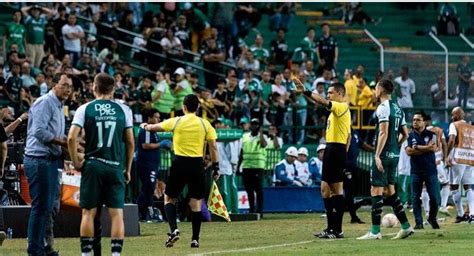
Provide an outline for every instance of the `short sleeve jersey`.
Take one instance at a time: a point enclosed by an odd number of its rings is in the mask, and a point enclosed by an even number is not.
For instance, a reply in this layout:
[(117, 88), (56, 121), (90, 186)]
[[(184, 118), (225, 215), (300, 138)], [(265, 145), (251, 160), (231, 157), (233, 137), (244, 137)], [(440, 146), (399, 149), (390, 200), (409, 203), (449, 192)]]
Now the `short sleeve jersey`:
[[(398, 144), (398, 136), (404, 126), (406, 126), (405, 115), (401, 108), (395, 102), (390, 100), (386, 100), (380, 104), (377, 108), (376, 113), (378, 120), (376, 128), (377, 135), (380, 130), (380, 124), (384, 122), (388, 122), (388, 135), (387, 140), (383, 149), (381, 152), (381, 158), (390, 158), (399, 157), (400, 150), (400, 146)], [(378, 136), (376, 140), (376, 146), (378, 142)]]
[(111, 100), (95, 100), (79, 107), (76, 112), (72, 124), (84, 129), (86, 145), (85, 148), (85, 159), (98, 159), (108, 164), (121, 169), (124, 169), (125, 151), (125, 145), (124, 141), (126, 129), (133, 128), (133, 118), (132, 113), (129, 107), (121, 103)]
[(215, 130), (207, 120), (199, 118), (194, 114), (187, 114), (183, 116), (168, 119), (160, 123), (161, 128), (168, 132), (173, 132), (173, 147), (175, 155), (189, 157), (202, 157), (205, 141), (214, 140), (218, 138)]
[(326, 143), (334, 143), (347, 144), (349, 136), (351, 132), (351, 118), (348, 104), (339, 102), (331, 101), (330, 109), (331, 113), (328, 118), (326, 130)]

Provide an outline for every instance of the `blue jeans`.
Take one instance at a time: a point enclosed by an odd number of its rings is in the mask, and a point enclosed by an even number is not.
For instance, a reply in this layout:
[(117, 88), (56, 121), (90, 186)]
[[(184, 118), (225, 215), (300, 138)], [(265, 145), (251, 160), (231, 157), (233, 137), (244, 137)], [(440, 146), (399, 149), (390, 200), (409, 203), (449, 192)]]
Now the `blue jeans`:
[(43, 255), (45, 248), (45, 234), (49, 220), (52, 212), (55, 199), (59, 193), (58, 166), (59, 160), (52, 160), (40, 158), (34, 158), (25, 156), (24, 161), (24, 165), (29, 185), (29, 190), (32, 201), (31, 205), (31, 209), (28, 226), (28, 254), (33, 255)]
[(432, 219), (436, 220), (436, 216), (438, 211), (438, 207), (440, 200), (440, 188), (438, 179), (437, 174), (429, 175), (413, 173), (411, 174), (412, 184), (412, 194), (413, 212), (415, 219), (416, 224), (423, 224), (423, 220), (421, 208), (421, 195), (423, 187), (423, 184), (425, 184), (427, 192), (429, 196), (430, 200), (430, 208), (429, 215), (428, 219)]
[(462, 107), (466, 109), (468, 97), (468, 92), (470, 85), (468, 84), (459, 84), (459, 89), (458, 102), (457, 106), (461, 106), (461, 101), (462, 103)]
[(302, 109), (297, 111), (297, 126), (301, 126), (301, 127), (302, 128), (298, 128), (297, 137), (297, 143), (299, 144), (303, 144), (305, 139), (305, 130), (302, 126), (304, 126), (306, 125), (307, 115), (307, 111), (306, 109)]

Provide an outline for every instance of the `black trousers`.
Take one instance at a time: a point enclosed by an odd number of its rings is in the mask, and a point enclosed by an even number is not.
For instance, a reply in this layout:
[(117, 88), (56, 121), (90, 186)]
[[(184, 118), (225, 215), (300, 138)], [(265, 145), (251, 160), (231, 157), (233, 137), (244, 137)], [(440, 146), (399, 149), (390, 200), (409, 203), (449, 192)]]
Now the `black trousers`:
[[(243, 171), (243, 183), (248, 196), (249, 204), (249, 213), (262, 213), (263, 209), (263, 181), (264, 169), (244, 168)], [(255, 194), (256, 196), (256, 200), (257, 206), (255, 210)]]

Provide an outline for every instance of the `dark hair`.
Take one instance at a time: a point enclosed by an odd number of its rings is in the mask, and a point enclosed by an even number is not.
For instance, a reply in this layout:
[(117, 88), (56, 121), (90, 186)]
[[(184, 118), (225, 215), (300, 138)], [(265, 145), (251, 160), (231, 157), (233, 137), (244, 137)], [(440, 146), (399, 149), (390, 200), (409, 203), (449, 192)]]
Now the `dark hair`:
[(13, 15), (15, 15), (17, 12), (21, 14), (22, 16), (22, 13), (20, 9), (15, 9), (12, 14)]
[(381, 79), (378, 83), (378, 85), (382, 87), (385, 91), (387, 94), (391, 94), (392, 93), (394, 89), (394, 85), (393, 85), (392, 81), (391, 81), (387, 79)]
[(186, 95), (183, 101), (183, 105), (186, 106), (187, 111), (192, 113), (196, 112), (199, 106), (199, 100), (197, 96), (193, 94)]
[(320, 27), (323, 28), (325, 26), (329, 26), (329, 23), (325, 22), (323, 22)]
[(102, 73), (97, 74), (94, 80), (97, 90), (98, 93), (103, 94), (109, 94), (113, 91), (115, 84), (115, 79), (106, 73), (102, 72)]
[(409, 69), (408, 66), (402, 66), (402, 68), (401, 69), (407, 73), (409, 73)]
[(331, 87), (335, 87), (333, 88), (338, 92), (343, 94), (344, 96), (346, 91), (345, 88), (345, 87), (342, 83), (336, 82), (337, 83), (333, 83), (329, 86)]
[(413, 114), (415, 115), (420, 115), (422, 117), (423, 121), (427, 121), (427, 116), (425, 112), (423, 111), (418, 111)]
[(142, 111), (142, 116), (146, 118), (146, 119), (151, 118), (156, 114), (154, 113), (156, 113), (160, 112), (156, 109), (154, 108), (144, 108)]
[(432, 119), (430, 114), (424, 113), (424, 120), (427, 121), (431, 121)]
[(217, 84), (226, 84), (226, 80), (222, 78), (220, 78), (217, 80)]
[(313, 27), (308, 27), (306, 32), (308, 33), (308, 32), (312, 30), (315, 31), (315, 28)]
[(67, 78), (71, 79), (71, 76), (68, 74), (61, 72), (56, 73), (53, 77), (52, 82), (54, 85), (58, 83), (59, 83), (60, 80), (63, 75), (66, 75), (67, 77)]

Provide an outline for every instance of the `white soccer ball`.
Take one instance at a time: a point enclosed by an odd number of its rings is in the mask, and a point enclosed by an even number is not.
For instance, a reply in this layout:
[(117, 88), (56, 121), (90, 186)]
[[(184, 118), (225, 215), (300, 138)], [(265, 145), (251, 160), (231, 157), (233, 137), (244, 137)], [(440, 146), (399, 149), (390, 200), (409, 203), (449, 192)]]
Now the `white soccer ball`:
[(394, 214), (390, 213), (384, 215), (381, 221), (381, 226), (385, 228), (391, 228), (397, 226), (399, 222), (397, 218)]

